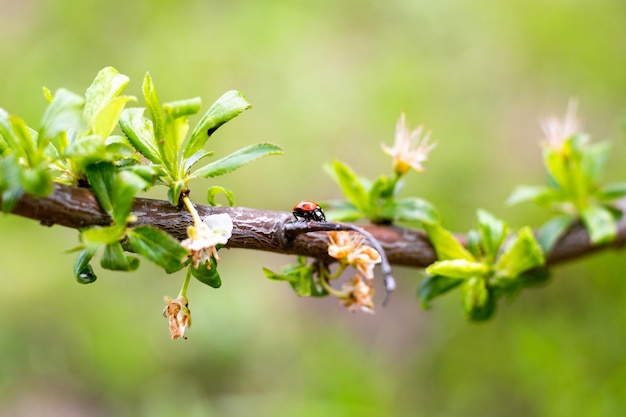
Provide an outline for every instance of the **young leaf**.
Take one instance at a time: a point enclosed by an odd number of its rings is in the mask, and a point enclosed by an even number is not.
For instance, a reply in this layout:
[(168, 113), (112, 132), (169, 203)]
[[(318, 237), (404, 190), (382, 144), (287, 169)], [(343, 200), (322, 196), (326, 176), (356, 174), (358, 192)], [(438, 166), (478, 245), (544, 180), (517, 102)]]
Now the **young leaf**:
[(119, 123), (122, 130), (134, 148), (138, 151), (145, 157), (155, 164), (161, 164), (162, 160), (157, 146), (152, 122), (143, 116), (145, 108), (132, 108), (124, 110), (120, 118)]
[(512, 243), (508, 246), (495, 264), (496, 274), (501, 277), (511, 278), (515, 278), (525, 271), (541, 266), (545, 263), (545, 258), (541, 248), (535, 239), (531, 227), (523, 227), (520, 231)]
[(560, 215), (557, 215), (540, 227), (537, 233), (537, 240), (544, 253), (547, 254), (558, 240), (572, 225), (576, 219), (576, 217), (569, 214), (564, 214)]
[(517, 186), (513, 191), (509, 197), (506, 201), (506, 205), (513, 205), (518, 204), (522, 202), (533, 201), (539, 204), (539, 202), (543, 201), (553, 193), (553, 189), (549, 187), (545, 186)]
[(215, 200), (216, 196), (223, 193), (227, 199), (228, 202), (231, 207), (234, 205), (234, 194), (229, 190), (223, 187), (219, 186), (212, 186), (208, 188), (207, 195), (207, 200), (209, 205), (214, 206), (219, 206)]
[(465, 279), (470, 279), (478, 276), (479, 277), (486, 276), (489, 272), (489, 268), (484, 264), (480, 262), (470, 261), (463, 259), (455, 259), (453, 260), (449, 260), (437, 261), (426, 268), (426, 273), (433, 275), (440, 275), (452, 278)]
[(268, 143), (260, 143), (243, 148), (229, 155), (207, 165), (197, 170), (191, 174), (192, 178), (202, 177), (207, 178), (222, 175), (237, 169), (244, 165), (264, 156), (278, 154), (282, 154), (282, 149), (276, 145)]
[(127, 229), (127, 235), (129, 244), (133, 251), (149, 259), (156, 264), (164, 268), (165, 272), (169, 274), (179, 270), (183, 267), (183, 260), (188, 254), (186, 249), (182, 247), (178, 241), (163, 231), (147, 226), (139, 226), (131, 229)]
[(429, 202), (420, 198), (414, 197), (410, 197), (402, 199), (386, 201), (381, 208), (380, 213), (381, 216), (388, 219), (402, 221), (417, 221), (417, 222), (434, 224), (440, 221), (439, 215), (434, 206)]
[(114, 181), (116, 176), (115, 169), (112, 163), (103, 161), (86, 166), (85, 171), (88, 181), (95, 195), (103, 210), (110, 214), (113, 212), (113, 200), (111, 196), (115, 185)]
[(86, 101), (83, 115), (84, 119), (92, 133), (104, 138), (108, 137), (116, 125), (127, 101), (134, 100), (134, 97), (118, 97), (128, 84), (130, 80), (127, 76), (121, 74), (115, 69), (111, 67), (107, 67), (100, 70), (90, 87), (86, 91), (85, 95)]
[[(221, 278), (217, 270), (217, 263), (213, 257), (208, 261), (198, 266), (200, 267), (196, 269), (193, 265), (190, 265), (192, 275), (201, 282), (213, 288), (220, 288), (222, 284)], [(208, 262), (210, 262), (210, 267), (206, 267)]]
[(250, 104), (240, 92), (232, 90), (223, 94), (208, 110), (197, 124), (192, 132), (183, 152), (183, 158), (187, 159), (204, 147), (210, 136), (221, 126), (238, 115), (245, 110), (251, 108)]
[(125, 237), (125, 228), (122, 226), (115, 225), (105, 227), (97, 226), (93, 226), (87, 229), (82, 230), (80, 236), (81, 242), (86, 246), (90, 248), (96, 248), (103, 244), (111, 244), (119, 241)]
[(186, 175), (188, 173), (191, 167), (202, 159), (209, 156), (213, 156), (215, 152), (211, 151), (207, 151), (202, 149), (194, 154), (184, 161), (184, 163), (183, 170)]
[(478, 278), (474, 278), (465, 282), (461, 289), (464, 309), (467, 318), (472, 321), (483, 321), (489, 319), (494, 313), (496, 305), (495, 298), (486, 284), (485, 280)]
[(610, 210), (601, 205), (597, 204), (591, 206), (583, 211), (581, 214), (582, 220), (589, 234), (591, 242), (596, 245), (611, 242), (617, 234), (617, 227), (616, 222)]
[(143, 84), (142, 89), (147, 108), (153, 123), (154, 134), (157, 146), (159, 146), (159, 141), (163, 139), (164, 119), (163, 111), (152, 79), (149, 73), (146, 73)]
[(333, 163), (334, 174), (345, 198), (363, 213), (369, 213), (370, 209), (369, 202), (370, 201), (368, 193), (360, 180), (350, 167), (337, 160), (336, 159)]
[(506, 235), (506, 231), (507, 227), (505, 223), (496, 218), (485, 210), (479, 209), (477, 212), (477, 219), (478, 229), (480, 233), (482, 245), (486, 252), (487, 257), (491, 260), (495, 259), (502, 243)]
[(135, 257), (125, 254), (120, 242), (113, 243), (106, 244), (101, 262), (101, 266), (106, 269), (124, 271), (132, 271), (137, 269), (139, 265), (139, 260)]
[(454, 278), (436, 275), (432, 275), (426, 277), (419, 286), (418, 291), (418, 299), (419, 297), (421, 307), (426, 310), (431, 308), (431, 301), (437, 297), (455, 288), (463, 282), (463, 279)]
[(51, 142), (60, 152), (64, 152), (64, 147), (57, 136), (69, 130), (79, 131), (83, 129), (84, 125), (82, 116), (83, 114), (84, 101), (83, 97), (64, 89), (59, 89), (45, 111), (40, 126), (38, 140), (38, 149), (42, 150)]
[(86, 284), (92, 283), (98, 279), (90, 264), (91, 259), (93, 258), (94, 252), (86, 249), (81, 251), (76, 259), (74, 266), (74, 272), (77, 283)]
[(601, 201), (610, 201), (622, 198), (622, 197), (626, 196), (626, 183), (616, 183), (610, 184), (601, 188), (597, 194), (597, 198)]
[(610, 148), (609, 142), (600, 142), (588, 146), (582, 154), (581, 165), (581, 172), (585, 180), (585, 184), (588, 188), (592, 186), (598, 181), (602, 171), (608, 159)]
[(113, 209), (112, 216), (116, 224), (124, 225), (129, 221), (129, 217), (134, 199), (137, 193), (150, 185), (141, 177), (128, 170), (124, 170), (116, 173), (114, 184), (111, 196), (113, 203)]
[(179, 180), (169, 185), (167, 194), (168, 196), (168, 200), (172, 206), (177, 207), (181, 204), (181, 200), (180, 200), (182, 192), (186, 189), (186, 182), (183, 180)]
[(442, 260), (462, 259), (473, 262), (476, 261), (474, 257), (452, 234), (437, 223), (424, 223), (423, 226), (427, 234), (429, 239), (435, 250), (437, 255), (437, 259)]

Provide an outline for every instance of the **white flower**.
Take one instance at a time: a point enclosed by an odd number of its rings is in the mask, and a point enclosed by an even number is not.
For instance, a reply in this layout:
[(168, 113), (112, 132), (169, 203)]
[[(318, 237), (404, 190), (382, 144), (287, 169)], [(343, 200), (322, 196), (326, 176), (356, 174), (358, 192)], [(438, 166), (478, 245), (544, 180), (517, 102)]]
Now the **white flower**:
[(188, 228), (188, 234), (189, 238), (181, 242), (181, 245), (189, 251), (196, 269), (203, 263), (207, 261), (207, 268), (210, 268), (210, 257), (214, 257), (216, 261), (220, 261), (217, 251), (217, 245), (225, 245), (228, 241), (232, 234), (233, 224), (231, 217), (225, 213), (205, 216), (202, 221)]

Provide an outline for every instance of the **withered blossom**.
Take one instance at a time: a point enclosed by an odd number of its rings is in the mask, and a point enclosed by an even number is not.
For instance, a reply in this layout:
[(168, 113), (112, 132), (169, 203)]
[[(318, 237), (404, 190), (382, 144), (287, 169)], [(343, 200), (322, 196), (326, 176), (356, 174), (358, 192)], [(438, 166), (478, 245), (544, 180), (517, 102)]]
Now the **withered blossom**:
[(168, 296), (164, 296), (164, 301), (168, 303), (163, 312), (164, 317), (167, 317), (169, 321), (169, 328), (172, 340), (175, 340), (181, 337), (186, 340), (185, 331), (191, 327), (191, 313), (188, 307), (188, 299), (184, 296), (180, 295), (175, 300)]

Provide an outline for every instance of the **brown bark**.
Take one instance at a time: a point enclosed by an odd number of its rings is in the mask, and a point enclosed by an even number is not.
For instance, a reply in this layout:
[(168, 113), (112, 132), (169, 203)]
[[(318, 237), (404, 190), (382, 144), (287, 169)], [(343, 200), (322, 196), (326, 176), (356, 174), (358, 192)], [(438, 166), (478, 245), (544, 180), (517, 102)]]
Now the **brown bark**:
[[(293, 229), (285, 225), (292, 224), (293, 216), (289, 212), (272, 211), (241, 207), (221, 207), (197, 206), (200, 216), (226, 212), (232, 217), (234, 225), (233, 234), (226, 247), (260, 250), (288, 254), (296, 254), (324, 258), (327, 253), (327, 243), (324, 232), (300, 234), (294, 237)], [(76, 229), (93, 225), (109, 225), (112, 219), (101, 209), (90, 189), (55, 184), (54, 192), (46, 198), (41, 198), (25, 195), (19, 201), (13, 211), (14, 214), (37, 220), (46, 226), (59, 225)], [(371, 226), (363, 227), (380, 242), (392, 264), (419, 267), (424, 267), (436, 261), (434, 252), (424, 232), (395, 226)], [(191, 216), (184, 210), (172, 206), (166, 201), (136, 198), (132, 211), (137, 217), (136, 225), (149, 225), (163, 230), (180, 240), (186, 238), (186, 228), (192, 224)], [(618, 237), (611, 245), (594, 246), (590, 243), (588, 233), (582, 225), (575, 225), (559, 240), (547, 258), (548, 265), (583, 256), (610, 247), (622, 247), (626, 241), (626, 219), (622, 218), (618, 223)], [(619, 200), (616, 205), (621, 212), (626, 212), (626, 200)], [(465, 237), (459, 236), (462, 243)]]

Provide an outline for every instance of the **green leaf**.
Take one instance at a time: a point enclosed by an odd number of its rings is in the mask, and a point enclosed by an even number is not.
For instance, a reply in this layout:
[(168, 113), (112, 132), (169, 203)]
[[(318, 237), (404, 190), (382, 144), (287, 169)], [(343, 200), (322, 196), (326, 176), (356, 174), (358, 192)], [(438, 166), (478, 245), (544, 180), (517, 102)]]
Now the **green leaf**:
[(161, 164), (162, 160), (157, 146), (152, 122), (143, 116), (145, 108), (131, 108), (124, 110), (120, 118), (119, 123), (122, 130), (133, 147), (145, 157), (155, 164)]
[(163, 108), (164, 112), (169, 115), (174, 119), (187, 117), (196, 114), (200, 110), (202, 102), (200, 97), (196, 97), (194, 98), (180, 100), (172, 102), (164, 103)]
[(584, 152), (582, 153), (581, 166), (581, 172), (585, 180), (585, 186), (590, 187), (592, 186), (598, 181), (603, 170), (607, 162), (610, 150), (610, 144), (607, 142), (601, 142), (592, 144), (585, 148)]
[(380, 204), (382, 199), (382, 203), (388, 201), (393, 195), (395, 183), (391, 179), (386, 176), (379, 176), (369, 188), (369, 199), (370, 197), (369, 206), (374, 207)]
[(91, 85), (86, 91), (85, 95), (86, 101), (83, 115), (84, 119), (92, 133), (104, 138), (108, 137), (114, 129), (127, 102), (135, 99), (132, 97), (118, 97), (128, 84), (130, 79), (112, 67), (106, 67), (99, 72)]
[(333, 166), (335, 177), (341, 189), (343, 194), (347, 200), (364, 213), (368, 214), (370, 213), (369, 198), (368, 192), (360, 180), (350, 167), (337, 160), (333, 161)]
[(207, 178), (222, 175), (237, 169), (257, 159), (268, 155), (281, 154), (282, 150), (279, 146), (268, 143), (260, 143), (243, 148), (227, 156), (200, 168), (190, 175), (193, 177), (202, 177)]
[(135, 197), (138, 192), (147, 188), (150, 184), (148, 183), (141, 177), (128, 170), (124, 170), (117, 173), (114, 184), (113, 193), (111, 196), (114, 204), (113, 209), (112, 216), (116, 224), (124, 225), (129, 221), (129, 217)]
[(475, 261), (474, 256), (448, 231), (439, 224), (435, 223), (424, 223), (423, 226), (427, 234), (429, 239), (435, 250), (439, 260), (445, 260), (462, 259), (473, 262)]
[(437, 261), (426, 268), (426, 272), (431, 275), (440, 275), (452, 278), (465, 279), (473, 278), (478, 276), (482, 277), (489, 274), (489, 268), (484, 264), (480, 262), (470, 261), (463, 259), (456, 259), (452, 260)]
[(428, 223), (432, 224), (440, 222), (440, 217), (435, 207), (429, 202), (420, 198), (414, 197), (407, 198), (394, 200), (388, 200), (382, 207), (380, 213), (382, 217), (392, 220), (403, 221), (415, 221), (423, 223)]
[(47, 165), (42, 163), (37, 166), (23, 170), (21, 184), (25, 192), (35, 196), (44, 197), (50, 194), (53, 190), (52, 177)]
[(563, 153), (548, 147), (543, 147), (543, 154), (544, 164), (549, 174), (559, 189), (568, 190), (568, 186), (570, 175), (567, 160), (564, 158)]
[(120, 242), (113, 243), (106, 244), (101, 262), (101, 266), (106, 269), (124, 271), (133, 271), (137, 269), (139, 265), (139, 260), (135, 257), (125, 254)]
[(152, 79), (149, 73), (146, 73), (142, 87), (142, 90), (148, 111), (153, 123), (154, 134), (157, 146), (164, 135), (164, 114)]
[(495, 266), (496, 274), (500, 277), (511, 278), (515, 278), (525, 271), (541, 266), (545, 263), (545, 258), (542, 250), (536, 240), (530, 227), (523, 227), (514, 240), (507, 247), (498, 260)]
[(29, 166), (37, 164), (40, 159), (37, 150), (35, 141), (36, 133), (31, 130), (23, 120), (15, 116), (11, 116), (5, 111), (0, 108), (0, 136), (4, 141), (7, 149), (9, 149)]
[(478, 278), (474, 278), (465, 282), (461, 289), (464, 310), (467, 318), (472, 321), (483, 321), (492, 317), (496, 307), (496, 301), (486, 283), (483, 279)]
[(202, 117), (192, 132), (189, 140), (184, 148), (183, 157), (187, 159), (204, 147), (210, 136), (221, 126), (238, 115), (245, 110), (251, 108), (250, 104), (240, 92), (232, 90), (223, 94), (208, 110)]
[(312, 292), (312, 273), (307, 274), (306, 272), (311, 270), (300, 270), (300, 272), (297, 276), (297, 279), (293, 281), (290, 281), (290, 284), (295, 293), (299, 296), (304, 297), (311, 296)]
[(208, 188), (207, 195), (207, 200), (209, 205), (214, 206), (219, 206), (215, 200), (216, 196), (220, 194), (224, 194), (228, 201), (230, 207), (234, 206), (234, 194), (229, 190), (223, 187), (219, 186), (212, 186)]
[(92, 283), (96, 281), (97, 277), (92, 268), (90, 262), (94, 255), (94, 252), (86, 249), (81, 251), (76, 259), (74, 266), (74, 274), (77, 282), (83, 284), (87, 284)]
[(103, 210), (111, 215), (113, 212), (113, 200), (112, 195), (116, 177), (114, 165), (112, 163), (103, 161), (101, 162), (90, 164), (85, 167), (85, 172), (89, 183), (95, 195)]
[(94, 134), (78, 138), (70, 143), (66, 148), (63, 156), (68, 158), (81, 159), (83, 163), (97, 162), (97, 161), (105, 159), (106, 151), (106, 147), (102, 137)]
[(581, 213), (582, 221), (587, 229), (592, 243), (597, 245), (610, 242), (617, 236), (617, 224), (610, 210), (601, 205), (592, 205), (586, 209)]
[(453, 278), (436, 275), (429, 275), (421, 283), (418, 289), (418, 296), (422, 308), (426, 310), (431, 308), (431, 301), (437, 297), (455, 288), (463, 282), (463, 279)]
[(188, 253), (186, 249), (182, 247), (178, 241), (166, 233), (162, 231), (149, 226), (139, 226), (131, 229), (127, 229), (127, 235), (129, 244), (133, 251), (147, 258), (164, 269), (167, 274), (180, 270), (183, 266), (183, 260), (187, 257)]
[(70, 130), (77, 132), (84, 128), (83, 117), (83, 113), (84, 101), (83, 97), (64, 89), (59, 89), (54, 96), (52, 101), (45, 110), (40, 126), (38, 140), (38, 149), (44, 149), (50, 141), (60, 152), (64, 152), (64, 147), (62, 143), (59, 139), (59, 135)]
[(539, 228), (537, 235), (537, 240), (543, 251), (547, 255), (554, 245), (572, 225), (576, 219), (576, 217), (568, 214), (563, 214), (554, 217)]
[[(199, 265), (199, 268), (195, 269), (193, 265), (190, 265), (192, 275), (201, 282), (213, 288), (220, 288), (222, 284), (221, 278), (217, 270), (217, 264), (214, 258), (212, 257), (209, 259), (211, 260)], [(209, 261), (210, 262), (210, 268), (206, 268)]]
[(201, 98), (193, 98), (164, 104), (163, 109), (165, 116), (165, 120), (163, 136), (159, 141), (161, 152), (167, 166), (169, 166), (174, 177), (181, 175), (178, 171), (179, 163), (179, 152), (186, 137), (189, 129), (188, 120), (188, 115), (197, 113), (201, 105)]
[(532, 201), (540, 205), (545, 202), (552, 199), (555, 191), (551, 188), (546, 186), (517, 186), (507, 200), (506, 205), (513, 205), (528, 201)]
[(186, 181), (182, 180), (173, 183), (169, 186), (167, 195), (169, 201), (172, 206), (177, 207), (181, 204), (181, 200), (180, 200), (182, 192), (186, 189)]
[(610, 201), (622, 198), (622, 197), (626, 196), (626, 183), (615, 183), (607, 185), (601, 188), (597, 194), (597, 198), (601, 201)]
[(209, 156), (213, 156), (215, 152), (211, 151), (201, 150), (194, 154), (184, 161), (184, 166), (183, 171), (184, 169), (185, 174), (187, 174), (191, 167), (202, 159)]
[(293, 275), (279, 274), (272, 271), (267, 268), (263, 267), (262, 270), (265, 276), (269, 279), (275, 281), (287, 281), (289, 282), (297, 280), (297, 276)]
[(82, 230), (80, 235), (81, 241), (86, 247), (95, 248), (103, 244), (111, 244), (119, 241), (124, 238), (126, 232), (125, 227), (116, 225), (104, 227), (98, 226), (93, 226), (87, 229)]
[(24, 192), (23, 187), (16, 187), (18, 188), (13, 188), (6, 190), (2, 193), (2, 211), (6, 213), (12, 212), (20, 198), (21, 198)]
[(491, 261), (496, 257), (499, 251), (500, 247), (506, 236), (507, 230), (507, 225), (502, 221), (496, 218), (485, 210), (479, 209), (477, 212), (477, 221), (478, 227), (481, 237), (482, 246), (484, 247), (487, 257)]

